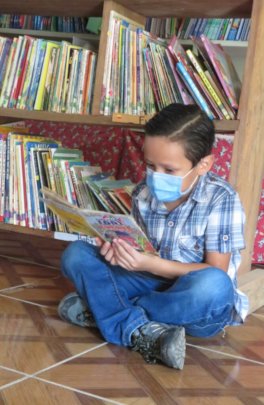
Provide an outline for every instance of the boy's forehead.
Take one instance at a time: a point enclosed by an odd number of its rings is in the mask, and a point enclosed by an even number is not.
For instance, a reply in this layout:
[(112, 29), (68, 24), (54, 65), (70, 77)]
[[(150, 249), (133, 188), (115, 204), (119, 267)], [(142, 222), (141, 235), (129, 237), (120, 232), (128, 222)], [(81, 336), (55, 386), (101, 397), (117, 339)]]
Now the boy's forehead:
[(144, 155), (146, 159), (155, 160), (159, 159), (164, 160), (174, 160), (185, 159), (185, 152), (182, 144), (178, 142), (172, 141), (168, 138), (164, 136), (153, 136), (155, 137), (146, 136), (145, 138), (143, 150), (144, 150)]

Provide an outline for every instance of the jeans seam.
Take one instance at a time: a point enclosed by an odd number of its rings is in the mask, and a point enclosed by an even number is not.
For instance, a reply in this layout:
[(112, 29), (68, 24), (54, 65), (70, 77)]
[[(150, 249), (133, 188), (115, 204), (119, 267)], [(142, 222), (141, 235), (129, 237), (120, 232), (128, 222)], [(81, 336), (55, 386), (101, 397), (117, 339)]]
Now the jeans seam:
[[(196, 320), (195, 319), (195, 324), (194, 322), (188, 323), (182, 322), (183, 325), (191, 325), (196, 326), (194, 325), (198, 323), (199, 322), (206, 321), (207, 323), (204, 327), (208, 326), (208, 321), (210, 319), (212, 319), (213, 321), (214, 317), (212, 316), (208, 317), (206, 317), (200, 318)], [(230, 307), (230, 308), (234, 307), (234, 304), (233, 304), (227, 303), (229, 304), (226, 304), (222, 306), (217, 308), (217, 310), (221, 309), (222, 308)], [(216, 324), (220, 322), (218, 322), (213, 322), (210, 324)], [(202, 328), (203, 328), (203, 327), (199, 327)], [(231, 318), (231, 315), (230, 316)]]
[[(128, 325), (124, 331), (124, 336), (123, 341), (126, 346), (131, 346), (131, 336), (134, 331), (144, 324), (148, 322), (148, 320), (145, 315), (145, 311), (140, 307), (136, 307), (141, 311), (142, 315), (142, 316), (136, 319), (129, 325)], [(112, 273), (115, 270), (108, 269), (108, 273), (109, 277), (113, 284), (115, 293), (121, 304), (125, 308), (130, 308), (130, 305), (126, 305), (118, 291), (117, 284)], [(133, 325), (137, 325), (134, 328)], [(131, 307), (133, 307), (132, 303)]]

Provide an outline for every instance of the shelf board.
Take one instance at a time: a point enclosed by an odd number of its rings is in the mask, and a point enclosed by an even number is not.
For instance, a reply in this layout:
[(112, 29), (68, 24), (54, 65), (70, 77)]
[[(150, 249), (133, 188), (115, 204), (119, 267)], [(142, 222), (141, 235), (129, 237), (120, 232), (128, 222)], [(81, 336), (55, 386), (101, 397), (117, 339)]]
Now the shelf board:
[(31, 228), (8, 224), (1, 222), (0, 223), (0, 234), (2, 231), (15, 232), (13, 233), (37, 237), (42, 237), (48, 239), (54, 239), (54, 232), (37, 229), (33, 229)]
[(99, 42), (100, 38), (99, 36), (93, 34), (85, 33), (78, 33), (60, 32), (41, 30), (18, 29), (10, 28), (0, 28), (0, 35), (10, 36), (27, 35), (35, 37), (44, 38), (56, 39), (57, 40), (63, 39), (67, 40), (68, 39), (72, 39), (73, 37), (85, 40)]
[[(112, 116), (94, 115), (69, 114), (44, 111), (32, 111), (16, 109), (6, 108), (0, 108), (0, 117), (7, 117), (12, 118), (18, 120), (33, 120), (48, 121), (70, 123), (78, 124), (112, 126), (140, 128), (144, 128), (142, 124), (137, 124), (135, 121), (135, 116), (131, 116), (131, 122), (129, 122), (129, 116), (127, 115), (127, 122), (117, 122), (112, 120)], [(238, 129), (239, 121), (237, 120), (214, 120), (215, 126), (217, 132), (233, 132)]]
[[(211, 40), (213, 43), (218, 44), (225, 48), (247, 48), (248, 46), (248, 41), (241, 41), (223, 40)], [(181, 44), (184, 45), (193, 45), (193, 41), (189, 39), (180, 39)]]
[[(169, 0), (165, 1), (155, 0), (135, 0), (131, 2), (131, 0), (119, 0), (119, 3), (129, 9), (145, 16), (160, 17), (166, 17), (170, 16), (183, 17), (187, 16), (194, 17), (215, 17), (250, 17), (252, 8), (253, 0), (224, 0), (212, 2), (212, 0)], [(22, 1), (14, 0), (1, 0), (1, 13), (42, 15), (86, 16), (102, 16), (103, 0), (77, 0), (69, 2), (62, 0), (47, 0), (43, 1), (35, 0)]]

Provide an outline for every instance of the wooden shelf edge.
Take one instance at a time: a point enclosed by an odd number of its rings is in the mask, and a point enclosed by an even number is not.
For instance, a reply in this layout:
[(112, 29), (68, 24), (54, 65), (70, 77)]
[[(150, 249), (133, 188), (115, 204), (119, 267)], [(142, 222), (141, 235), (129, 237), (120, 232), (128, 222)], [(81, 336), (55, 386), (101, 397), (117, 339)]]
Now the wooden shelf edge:
[(26, 237), (30, 239), (39, 238), (43, 238), (47, 240), (50, 240), (62, 242), (66, 242), (66, 243), (78, 240), (84, 240), (92, 242), (93, 237), (85, 236), (78, 236), (78, 234), (73, 234), (64, 232), (52, 231), (43, 230), (24, 227), (18, 225), (8, 224), (0, 222), (0, 234), (7, 232), (15, 235), (19, 235), (19, 239)]
[[(113, 116), (93, 115), (69, 114), (44, 111), (32, 111), (15, 109), (7, 108), (0, 108), (0, 117), (6, 117), (13, 118), (17, 120), (32, 120), (49, 121), (67, 123), (109, 126), (130, 127), (142, 129), (143, 127), (143, 121), (140, 117), (125, 115), (126, 120), (117, 121), (113, 121)], [(238, 128), (239, 124), (239, 120), (216, 120), (214, 121), (216, 132), (235, 132)]]
[(34, 237), (40, 237), (48, 239), (55, 239), (54, 234), (54, 232), (43, 230), (35, 229), (24, 227), (17, 225), (8, 224), (1, 222), (0, 225), (0, 233), (3, 231), (10, 232), (18, 234), (22, 234)]
[(38, 30), (27, 29), (9, 28), (0, 28), (0, 35), (11, 36), (18, 35), (16, 36), (22, 35), (26, 35), (43, 38), (62, 39), (71, 39), (75, 37), (86, 40), (99, 42), (100, 38), (101, 37), (94, 34), (87, 33), (69, 32), (60, 32), (56, 31)]

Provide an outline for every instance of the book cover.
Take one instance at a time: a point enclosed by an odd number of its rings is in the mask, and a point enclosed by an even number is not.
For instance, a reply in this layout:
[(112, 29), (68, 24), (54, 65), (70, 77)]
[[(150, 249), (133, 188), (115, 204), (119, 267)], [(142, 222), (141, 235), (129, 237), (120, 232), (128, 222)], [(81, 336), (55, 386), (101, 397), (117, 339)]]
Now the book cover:
[(217, 75), (230, 102), (233, 108), (238, 109), (238, 103), (240, 95), (241, 87), (241, 83), (239, 78), (236, 72), (231, 59), (224, 51), (220, 45), (212, 43), (205, 35), (201, 35), (201, 39), (203, 42), (205, 48)]
[(52, 54), (52, 50), (56, 48), (58, 49), (60, 45), (57, 43), (49, 41), (47, 41), (45, 54), (41, 71), (41, 73), (37, 90), (36, 97), (34, 105), (34, 109), (37, 110), (41, 110), (43, 109), (45, 93), (45, 85), (49, 66)]
[(191, 93), (195, 99), (197, 103), (201, 108), (208, 116), (210, 119), (214, 119), (214, 116), (209, 108), (207, 103), (202, 95), (194, 82), (182, 63), (178, 62), (176, 65), (176, 67), (178, 71), (185, 83)]
[(217, 105), (220, 109), (224, 117), (228, 120), (231, 118), (222, 102), (214, 88), (211, 84), (204, 72), (203, 68), (198, 59), (190, 49), (189, 48), (186, 52), (190, 60), (197, 72), (201, 78), (202, 81), (208, 90), (210, 94), (213, 98)]
[(34, 69), (32, 73), (31, 83), (30, 83), (27, 100), (26, 104), (26, 108), (30, 110), (33, 110), (37, 93), (40, 79), (44, 60), (46, 51), (47, 42), (46, 40), (38, 39), (37, 42), (36, 56)]
[(71, 231), (92, 236), (97, 236), (105, 241), (112, 242), (114, 238), (119, 238), (125, 241), (138, 251), (151, 254), (157, 254), (144, 232), (141, 229), (132, 216), (120, 214), (113, 214), (101, 211), (97, 211), (81, 209), (73, 205), (69, 204), (62, 198), (46, 188), (42, 189), (43, 200), (49, 208), (65, 222)]

